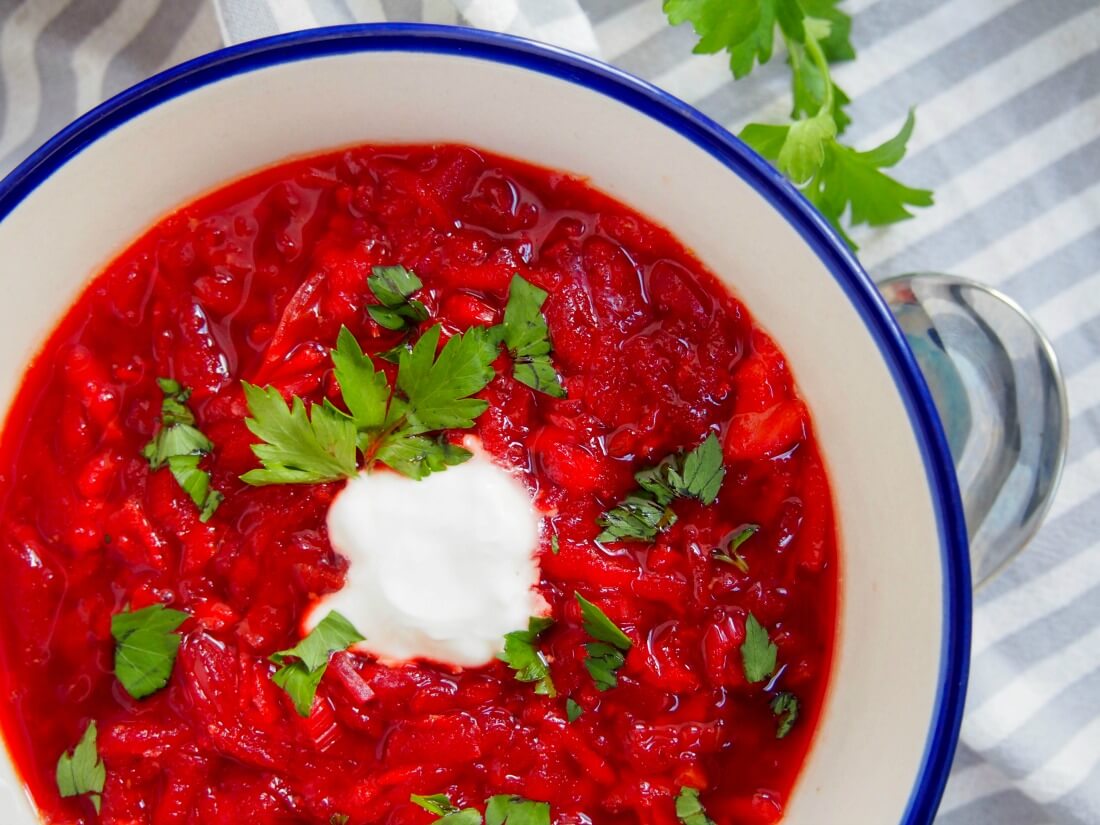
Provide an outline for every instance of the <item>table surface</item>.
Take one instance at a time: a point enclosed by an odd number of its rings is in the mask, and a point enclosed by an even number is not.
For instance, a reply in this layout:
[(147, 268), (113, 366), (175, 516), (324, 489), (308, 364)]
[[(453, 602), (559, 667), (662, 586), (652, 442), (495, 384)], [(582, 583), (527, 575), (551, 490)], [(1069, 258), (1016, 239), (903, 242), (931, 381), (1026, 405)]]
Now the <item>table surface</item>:
[[(846, 0), (859, 59), (836, 68), (836, 81), (853, 97), (851, 139), (859, 148), (873, 145), (897, 130), (911, 104), (917, 108), (917, 128), (898, 174), (906, 183), (935, 189), (936, 205), (905, 224), (855, 233), (863, 263), (875, 278), (920, 270), (953, 272), (998, 286), (1032, 312), (1051, 337), (1066, 372), (1071, 409), (1070, 453), (1062, 486), (1047, 522), (1026, 553), (977, 597), (970, 693), (959, 751), (939, 818), (940, 825), (1028, 825), (1100, 823), (1100, 4), (1095, 0)], [(670, 28), (655, 0), (154, 0), (0, 0), (0, 172), (5, 172), (76, 115), (145, 76), (223, 44), (290, 29), (358, 20), (423, 20), (513, 31), (593, 54), (662, 86), (735, 131), (750, 120), (780, 119), (788, 108), (786, 68), (779, 57), (747, 79), (734, 83), (721, 56), (692, 56), (693, 36), (688, 27)]]

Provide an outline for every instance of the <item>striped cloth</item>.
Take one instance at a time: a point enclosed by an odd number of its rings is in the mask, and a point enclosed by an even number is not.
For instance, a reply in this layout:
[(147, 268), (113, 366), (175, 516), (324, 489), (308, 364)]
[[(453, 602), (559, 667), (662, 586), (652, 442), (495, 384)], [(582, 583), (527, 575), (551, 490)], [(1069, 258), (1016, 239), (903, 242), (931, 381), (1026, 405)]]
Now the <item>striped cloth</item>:
[[(1064, 480), (1049, 520), (1027, 552), (978, 596), (975, 619), (973, 672), (962, 742), (938, 822), (942, 825), (1031, 825), (1100, 823), (1100, 4), (1091, 0), (847, 0), (859, 59), (837, 68), (837, 81), (852, 95), (853, 140), (869, 146), (897, 129), (910, 103), (918, 106), (918, 128), (899, 174), (906, 182), (935, 189), (937, 205), (906, 224), (856, 234), (863, 261), (876, 278), (920, 269), (952, 272), (996, 284), (1033, 312), (1053, 339), (1067, 375), (1072, 412), (1070, 453)], [(99, 100), (157, 69), (220, 45), (279, 31), (353, 20), (423, 20), (513, 31), (592, 53), (664, 87), (735, 130), (747, 121), (782, 117), (786, 110), (786, 71), (778, 60), (735, 85), (721, 56), (692, 56), (692, 32), (668, 27), (657, 0), (313, 0), (218, 0), (217, 9), (200, 0), (0, 0), (0, 166), (5, 172), (52, 132)]]

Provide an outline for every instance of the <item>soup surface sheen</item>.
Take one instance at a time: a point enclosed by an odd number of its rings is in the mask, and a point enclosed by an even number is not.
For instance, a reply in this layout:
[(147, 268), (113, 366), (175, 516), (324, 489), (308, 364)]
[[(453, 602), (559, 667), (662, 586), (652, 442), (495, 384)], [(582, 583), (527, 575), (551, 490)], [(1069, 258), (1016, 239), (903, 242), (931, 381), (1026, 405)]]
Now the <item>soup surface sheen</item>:
[[(326, 823), (424, 825), (439, 818), (410, 801), (410, 794), (447, 794), (455, 805), (483, 810), (490, 795), (512, 794), (548, 803), (552, 823), (678, 823), (675, 798), (690, 787), (718, 824), (779, 821), (812, 737), (829, 674), (836, 616), (837, 552), (830, 492), (808, 417), (781, 352), (741, 305), (668, 233), (576, 178), (459, 146), (363, 147), (281, 165), (234, 183), (166, 217), (106, 268), (64, 317), (25, 377), (0, 443), (0, 677), (5, 697), (0, 716), (8, 748), (46, 819), (82, 823)], [(307, 718), (274, 681), (271, 655), (302, 640), (302, 619), (320, 596), (342, 588), (348, 565), (328, 541), (325, 513), (344, 482), (250, 487), (239, 476), (257, 467), (241, 381), (275, 387), (285, 397), (342, 404), (329, 353), (344, 325), (374, 357), (402, 340), (369, 316), (371, 267), (398, 263), (417, 273), (429, 319), (448, 335), (500, 322), (515, 272), (549, 293), (542, 310), (567, 398), (554, 398), (514, 380), (509, 355), (499, 356), (474, 428), (448, 434), (456, 442), (473, 434), (493, 459), (518, 474), (541, 515), (539, 592), (556, 622), (537, 639), (557, 692), (542, 696), (502, 661), (464, 670), (422, 660), (388, 666), (353, 650), (333, 653)], [(714, 504), (678, 497), (670, 507), (676, 521), (651, 541), (597, 542), (598, 518), (638, 487), (633, 474), (698, 445), (710, 431), (721, 439), (725, 476)], [(161, 425), (161, 376), (193, 389), (188, 405), (214, 449), (200, 463), (225, 498), (207, 523), (168, 469), (152, 470), (142, 451)], [(168, 685), (138, 701), (114, 675), (113, 614), (159, 603), (188, 613)], [(613, 688), (600, 691), (585, 666), (587, 634), (575, 592), (595, 603), (633, 641)], [(106, 775), (98, 817), (91, 795), (60, 797), (54, 772), (93, 720)], [(750, 614), (778, 649), (773, 677), (749, 683), (743, 651)], [(782, 739), (773, 700), (786, 692), (798, 698), (800, 716)], [(749, 524), (761, 527), (732, 554), (714, 555)], [(395, 365), (374, 359), (393, 384)]]

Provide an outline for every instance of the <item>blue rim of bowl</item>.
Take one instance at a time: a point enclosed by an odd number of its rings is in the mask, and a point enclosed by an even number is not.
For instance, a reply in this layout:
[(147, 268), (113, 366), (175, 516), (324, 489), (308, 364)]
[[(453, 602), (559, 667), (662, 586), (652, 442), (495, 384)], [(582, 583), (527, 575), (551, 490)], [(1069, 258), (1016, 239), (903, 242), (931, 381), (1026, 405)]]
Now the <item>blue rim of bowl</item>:
[(905, 405), (923, 458), (938, 523), (944, 583), (944, 626), (937, 701), (925, 747), (922, 766), (900, 825), (929, 825), (935, 816), (955, 752), (964, 704), (969, 665), (971, 589), (966, 528), (952, 460), (933, 401), (903, 335), (870, 278), (830, 225), (778, 172), (725, 129), (684, 102), (637, 78), (593, 59), (555, 47), (508, 35), (454, 27), (417, 24), (363, 24), (315, 29), (271, 37), (221, 49), (176, 66), (126, 90), (79, 118), (44, 144), (0, 182), (0, 221), (38, 186), (85, 147), (149, 109), (198, 88), (235, 75), (283, 63), (359, 51), (396, 51), (438, 53), (491, 61), (534, 71), (582, 86), (634, 108), (702, 148), (744, 180), (791, 224), (826, 266), (862, 318), (886, 362)]

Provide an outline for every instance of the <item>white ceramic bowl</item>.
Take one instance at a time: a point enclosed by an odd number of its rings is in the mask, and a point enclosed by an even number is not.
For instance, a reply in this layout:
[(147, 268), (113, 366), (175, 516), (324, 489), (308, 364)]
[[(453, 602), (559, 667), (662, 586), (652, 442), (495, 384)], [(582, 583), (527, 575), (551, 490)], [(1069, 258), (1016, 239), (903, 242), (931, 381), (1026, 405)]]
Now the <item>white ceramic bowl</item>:
[[(338, 28), (288, 35), (224, 50), (169, 71), (122, 94), (60, 133), (0, 185), (0, 251), (6, 275), (0, 314), (0, 409), (7, 409), (29, 359), (80, 290), (111, 258), (167, 211), (227, 181), (289, 158), (362, 142), (460, 142), (586, 176), (596, 186), (667, 227), (740, 296), (784, 350), (811, 410), (833, 485), (842, 543), (839, 639), (830, 689), (818, 735), (788, 808), (787, 825), (925, 825), (934, 815), (956, 742), (967, 673), (970, 605), (965, 533), (952, 466), (928, 393), (896, 326), (869, 279), (821, 217), (763, 161), (717, 125), (661, 91), (594, 61), (510, 37), (448, 28), (388, 25)], [(28, 825), (37, 821), (10, 766), (2, 759), (2, 805), (8, 825)]]

